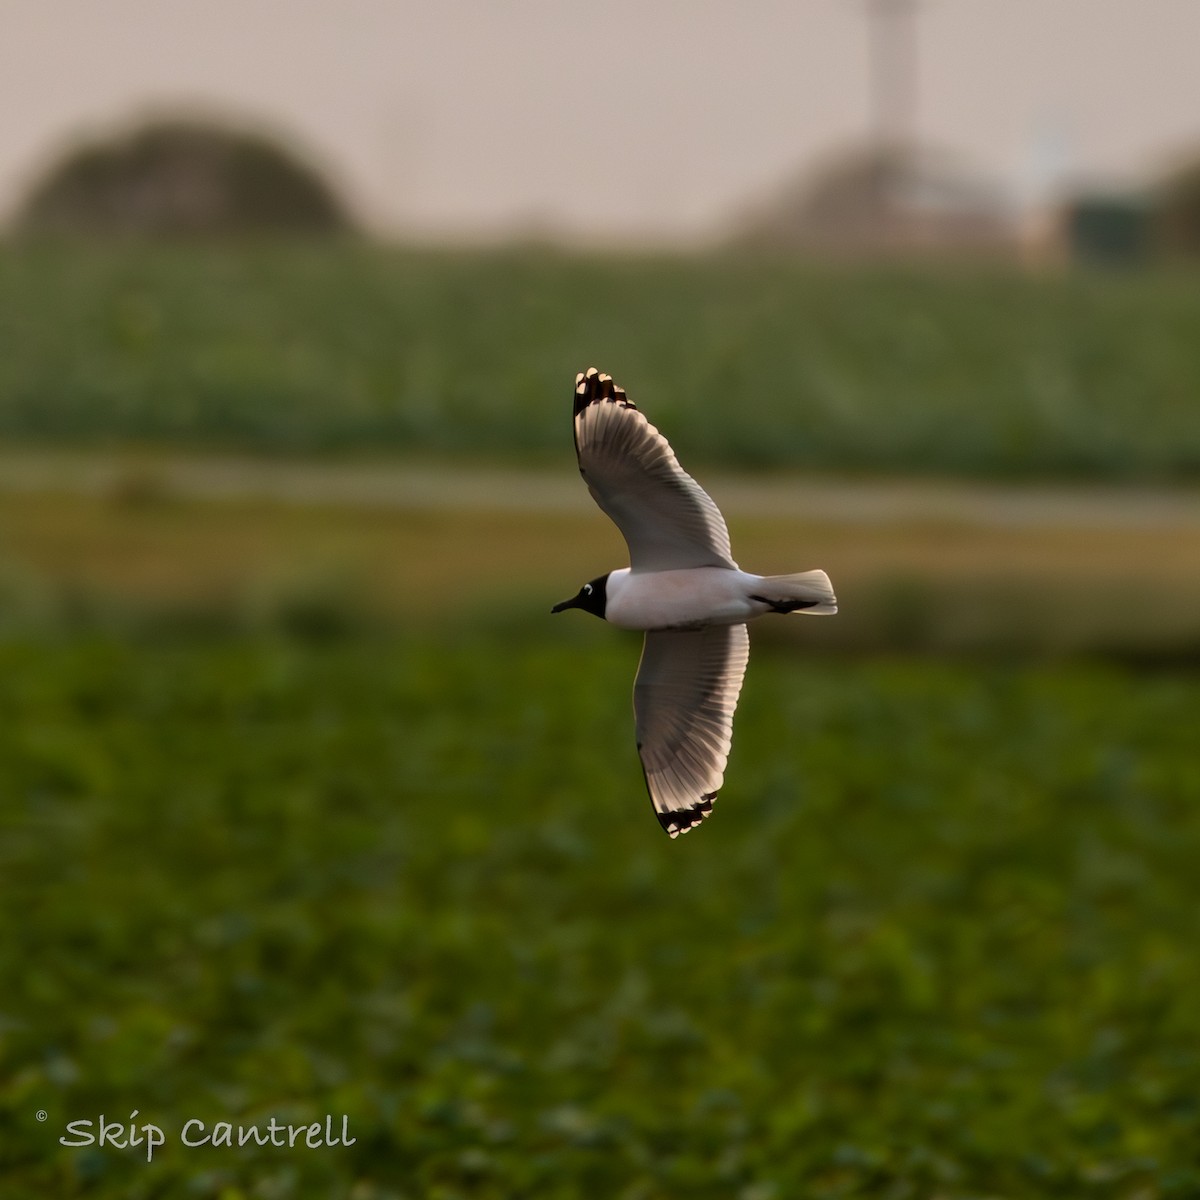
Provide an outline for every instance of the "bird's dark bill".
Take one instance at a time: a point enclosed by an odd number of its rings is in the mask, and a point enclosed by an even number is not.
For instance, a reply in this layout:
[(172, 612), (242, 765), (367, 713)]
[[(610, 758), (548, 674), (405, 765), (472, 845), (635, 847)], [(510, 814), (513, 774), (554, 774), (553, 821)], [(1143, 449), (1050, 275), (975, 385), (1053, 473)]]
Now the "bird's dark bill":
[(551, 609), (552, 614), (560, 612), (570, 608), (580, 607), (582, 603), (581, 593), (575, 596), (555, 605)]

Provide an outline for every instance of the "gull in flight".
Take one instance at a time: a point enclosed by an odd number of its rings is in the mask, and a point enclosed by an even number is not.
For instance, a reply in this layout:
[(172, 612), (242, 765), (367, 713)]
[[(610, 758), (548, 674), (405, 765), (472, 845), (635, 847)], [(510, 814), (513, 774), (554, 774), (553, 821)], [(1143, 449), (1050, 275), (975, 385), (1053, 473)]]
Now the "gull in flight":
[(749, 655), (748, 621), (768, 613), (834, 614), (838, 605), (829, 579), (823, 570), (765, 577), (742, 571), (733, 559), (727, 525), (713, 500), (681, 467), (669, 444), (609, 376), (592, 369), (577, 375), (574, 402), (574, 436), (580, 472), (594, 500), (619, 528), (629, 548), (630, 566), (610, 571), (584, 584), (574, 597), (554, 606), (552, 613), (578, 607), (622, 628), (646, 632), (634, 689), (636, 739), (647, 787), (661, 826), (673, 838), (692, 829), (710, 814), (723, 779), (731, 743), (732, 723)]

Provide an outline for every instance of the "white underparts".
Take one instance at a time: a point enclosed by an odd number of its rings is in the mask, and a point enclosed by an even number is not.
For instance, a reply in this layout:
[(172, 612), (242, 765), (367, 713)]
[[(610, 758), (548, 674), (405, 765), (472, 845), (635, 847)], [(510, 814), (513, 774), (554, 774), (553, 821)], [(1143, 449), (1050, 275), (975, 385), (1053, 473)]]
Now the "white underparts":
[(628, 568), (615, 570), (608, 576), (605, 618), (618, 627), (637, 630), (681, 629), (740, 624), (770, 612), (801, 611), (826, 614), (836, 612), (836, 598), (824, 571), (813, 571), (792, 575), (766, 577), (715, 566), (654, 572), (633, 572)]

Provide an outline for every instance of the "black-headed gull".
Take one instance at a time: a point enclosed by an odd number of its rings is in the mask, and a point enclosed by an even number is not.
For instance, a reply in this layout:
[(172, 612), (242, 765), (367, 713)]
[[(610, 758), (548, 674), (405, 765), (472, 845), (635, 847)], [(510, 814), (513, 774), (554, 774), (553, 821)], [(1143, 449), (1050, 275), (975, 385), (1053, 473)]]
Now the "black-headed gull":
[(741, 571), (733, 560), (726, 522), (713, 500), (681, 467), (669, 443), (609, 377), (592, 368), (576, 376), (574, 434), (580, 472), (599, 507), (617, 524), (628, 546), (631, 564), (586, 582), (574, 597), (554, 606), (553, 613), (578, 607), (622, 628), (645, 631), (644, 647), (634, 686), (635, 735), (648, 789), (662, 828), (673, 838), (697, 826), (710, 812), (722, 783), (731, 743), (732, 722), (750, 652), (746, 622), (768, 613), (835, 614), (837, 600), (824, 570), (765, 577)]

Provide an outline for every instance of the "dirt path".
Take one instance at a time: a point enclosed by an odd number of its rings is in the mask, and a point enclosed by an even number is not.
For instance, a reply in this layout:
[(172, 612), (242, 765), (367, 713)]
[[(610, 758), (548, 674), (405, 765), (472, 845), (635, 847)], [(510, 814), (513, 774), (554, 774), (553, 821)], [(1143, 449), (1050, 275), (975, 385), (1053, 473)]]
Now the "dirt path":
[[(9, 451), (0, 451), (0, 491), (120, 496), (155, 495), (218, 500), (264, 499), (292, 504), (330, 504), (402, 510), (489, 510), (503, 512), (583, 512), (592, 505), (569, 460), (559, 469), (515, 469), (491, 466), (440, 465), (409, 461), (302, 461), (148, 452)], [(1200, 488), (975, 484), (949, 481), (867, 480), (770, 475), (755, 477), (702, 472), (703, 483), (730, 517), (769, 517), (869, 525), (905, 523), (970, 525), (986, 528), (1186, 529), (1200, 531)]]

